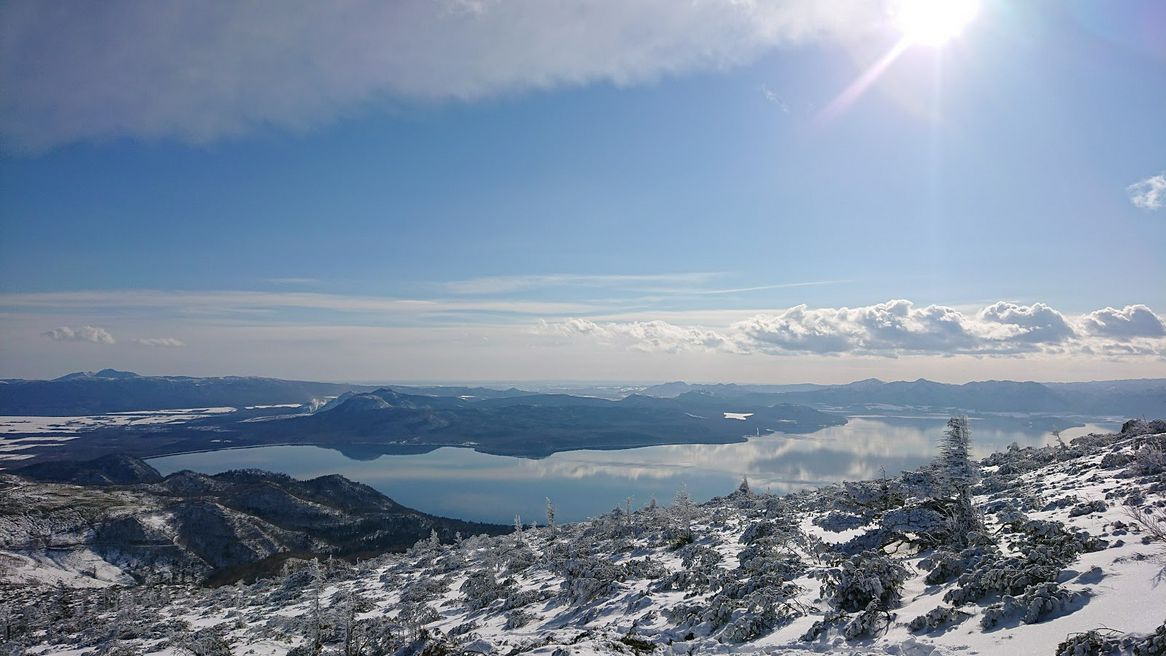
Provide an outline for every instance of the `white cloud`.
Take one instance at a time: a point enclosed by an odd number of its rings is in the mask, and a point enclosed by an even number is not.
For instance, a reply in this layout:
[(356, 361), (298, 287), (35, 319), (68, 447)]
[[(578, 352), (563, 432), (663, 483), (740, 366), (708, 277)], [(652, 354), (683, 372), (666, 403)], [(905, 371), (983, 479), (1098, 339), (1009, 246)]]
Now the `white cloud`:
[(565, 337), (586, 337), (603, 343), (624, 346), (640, 351), (673, 353), (692, 350), (733, 350), (734, 346), (726, 337), (712, 330), (679, 326), (664, 321), (628, 322), (610, 322), (598, 323), (583, 319), (572, 318), (561, 322), (540, 322), (536, 332)]
[(66, 342), (88, 342), (98, 344), (113, 344), (117, 342), (108, 331), (100, 327), (87, 325), (76, 328), (65, 326), (56, 328), (43, 332), (42, 336), (47, 337), (55, 341)]
[(985, 308), (977, 314), (977, 319), (984, 324), (992, 326), (999, 327), (1000, 331), (992, 336), (998, 339), (1012, 340), (1025, 343), (1050, 344), (1060, 343), (1072, 338), (1075, 334), (1073, 329), (1061, 313), (1042, 303), (1025, 306), (1001, 301)]
[(1093, 335), (1121, 339), (1143, 337), (1152, 338), (1166, 336), (1166, 323), (1146, 305), (1137, 304), (1118, 309), (1109, 307), (1089, 313), (1081, 318), (1081, 325), (1084, 332)]
[(176, 338), (170, 337), (161, 337), (159, 338), (139, 338), (134, 340), (134, 343), (143, 346), (169, 348), (179, 348), (187, 346), (184, 342)]
[(662, 321), (598, 323), (579, 319), (540, 324), (540, 333), (580, 337), (643, 350), (671, 352), (690, 350), (714, 350), (741, 353), (898, 356), (903, 355), (952, 355), (1003, 356), (1039, 353), (1093, 355), (1166, 355), (1166, 331), (1161, 318), (1145, 306), (1130, 306), (1119, 311), (1109, 308), (1091, 313), (1074, 322), (1044, 303), (1024, 305), (1000, 301), (969, 314), (940, 304), (918, 307), (908, 300), (894, 300), (883, 303), (853, 308), (810, 308), (800, 305), (773, 313), (762, 313), (737, 321), (722, 329), (679, 325)]
[(1148, 177), (1127, 187), (1127, 192), (1132, 203), (1137, 207), (1147, 210), (1157, 210), (1166, 205), (1166, 170), (1160, 174)]
[(305, 0), (258, 0), (242, 3), (189, 0), (113, 0), (75, 5), (16, 0), (0, 4), (0, 89), (0, 138), (12, 148), (39, 150), (74, 141), (124, 137), (207, 142), (265, 126), (299, 130), (402, 99), (425, 101), (468, 100), (527, 90), (607, 82), (625, 86), (667, 75), (742, 64), (777, 46), (872, 29), (887, 24), (881, 0), (638, 0), (634, 2), (590, 2), (586, 0), (419, 0), (320, 2)]

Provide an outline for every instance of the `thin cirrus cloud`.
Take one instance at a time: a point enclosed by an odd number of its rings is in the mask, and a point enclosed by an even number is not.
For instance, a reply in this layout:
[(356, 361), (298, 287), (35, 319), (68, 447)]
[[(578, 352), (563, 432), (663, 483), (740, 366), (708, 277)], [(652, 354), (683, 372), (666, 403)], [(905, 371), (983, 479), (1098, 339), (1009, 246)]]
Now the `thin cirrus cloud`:
[(96, 344), (111, 345), (116, 343), (115, 337), (103, 328), (89, 325), (78, 327), (63, 326), (51, 329), (42, 333), (42, 336), (58, 342), (86, 342)]
[(148, 2), (121, 0), (76, 5), (17, 0), (0, 4), (0, 40), (5, 46), (0, 62), (0, 139), (11, 149), (35, 152), (71, 142), (122, 137), (204, 143), (269, 126), (301, 131), (351, 113), (406, 100), (428, 102), (449, 100), (468, 101), (508, 93), (600, 82), (629, 85), (671, 74), (743, 64), (775, 47), (871, 29), (887, 23), (883, 3), (875, 0), (782, 0), (678, 2), (671, 0), (596, 3), (585, 0), (420, 0), (328, 2), (278, 0), (232, 3), (167, 0)]
[(1159, 210), (1166, 204), (1166, 170), (1156, 175), (1145, 178), (1127, 187), (1130, 200), (1136, 207), (1147, 210)]
[(663, 321), (601, 322), (574, 318), (556, 322), (539, 322), (536, 333), (570, 339), (584, 339), (651, 352), (718, 351), (780, 355), (867, 355), (893, 357), (904, 355), (943, 355), (1009, 356), (1045, 353), (1117, 356), (1166, 354), (1166, 325), (1161, 317), (1142, 304), (1118, 309), (1104, 308), (1073, 319), (1042, 303), (1026, 305), (1000, 301), (971, 313), (940, 305), (917, 306), (909, 300), (896, 300), (854, 308), (810, 308), (802, 304), (778, 312), (759, 314), (720, 328), (682, 326)]
[(593, 311), (593, 307), (579, 303), (517, 301), (506, 299), (416, 299), (301, 292), (275, 292), (227, 290), (213, 291), (113, 290), (107, 291), (52, 292), (0, 294), (0, 311), (100, 312), (119, 315), (164, 315), (187, 316), (191, 315), (262, 316), (275, 320), (294, 313), (337, 314), (422, 319), (454, 315), (511, 316), (577, 313)]
[(134, 343), (141, 346), (164, 348), (180, 348), (186, 346), (185, 342), (173, 337), (160, 337), (156, 338), (139, 338), (134, 340)]
[(605, 288), (610, 287), (633, 288), (644, 286), (672, 286), (689, 289), (694, 285), (706, 283), (725, 274), (716, 272), (691, 272), (685, 273), (651, 274), (551, 274), (508, 276), (491, 276), (451, 281), (442, 284), (443, 288), (450, 293), (462, 295), (487, 295), (557, 288)]

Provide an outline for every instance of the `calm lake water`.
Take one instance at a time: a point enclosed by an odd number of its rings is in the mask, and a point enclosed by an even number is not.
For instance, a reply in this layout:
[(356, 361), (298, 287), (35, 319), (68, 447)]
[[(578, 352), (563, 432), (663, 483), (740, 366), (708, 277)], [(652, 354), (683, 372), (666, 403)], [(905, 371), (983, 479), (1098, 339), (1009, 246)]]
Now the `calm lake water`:
[[(262, 468), (302, 478), (338, 473), (371, 486), (404, 505), (432, 514), (486, 522), (512, 523), (517, 513), (526, 521), (545, 522), (545, 497), (553, 500), (558, 521), (576, 521), (622, 506), (629, 496), (637, 508), (654, 499), (668, 504), (683, 484), (697, 502), (730, 493), (746, 475), (754, 489), (779, 493), (841, 481), (876, 478), (882, 468), (890, 475), (918, 467), (933, 458), (947, 418), (938, 417), (852, 417), (848, 424), (807, 435), (767, 434), (739, 444), (662, 446), (612, 451), (569, 451), (538, 460), (482, 454), (465, 448), (443, 448), (421, 455), (383, 455), (370, 460), (352, 460), (334, 450), (309, 446), (277, 446), (227, 450), (156, 458), (149, 462), (164, 474), (186, 469), (208, 473), (240, 468)], [(1013, 421), (972, 419), (974, 450), (982, 456), (1015, 443), (1025, 446), (1046, 444), (1055, 439), (1051, 433)], [(1066, 441), (1081, 434), (1116, 431), (1118, 423), (1092, 423), (1060, 432)]]

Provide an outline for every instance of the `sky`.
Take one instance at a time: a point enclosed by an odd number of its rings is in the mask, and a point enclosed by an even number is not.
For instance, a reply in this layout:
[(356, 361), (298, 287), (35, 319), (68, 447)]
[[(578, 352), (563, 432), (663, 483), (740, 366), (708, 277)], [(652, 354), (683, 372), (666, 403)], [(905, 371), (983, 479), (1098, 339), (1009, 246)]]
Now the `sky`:
[(1152, 0), (939, 0), (637, 1), (599, 4), (582, 0), (403, 0), (399, 2), (185, 1), (76, 3), (16, 0), (0, 4), (0, 377), (44, 378), (110, 366), (146, 374), (249, 375), (349, 381), (557, 381), (844, 382), (865, 378), (1080, 380), (1166, 376), (1166, 4)]

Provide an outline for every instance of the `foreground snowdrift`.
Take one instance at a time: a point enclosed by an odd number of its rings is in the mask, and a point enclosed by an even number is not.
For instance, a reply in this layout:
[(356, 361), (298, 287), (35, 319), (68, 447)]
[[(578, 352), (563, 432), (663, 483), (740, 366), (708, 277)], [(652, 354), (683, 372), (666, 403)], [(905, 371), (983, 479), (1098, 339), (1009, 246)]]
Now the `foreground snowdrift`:
[(912, 472), (894, 479), (853, 483), (782, 497), (754, 494), (746, 488), (698, 506), (680, 493), (671, 506), (622, 511), (575, 525), (529, 529), (499, 538), (468, 538), (452, 546), (422, 541), (407, 554), (360, 563), (302, 563), (277, 579), (210, 590), (178, 586), (73, 590), (32, 585), (4, 590), (0, 634), (33, 653), (108, 651), (147, 653), (553, 654), (852, 653), (924, 654), (971, 653), (1164, 653), (1166, 649), (1166, 544), (1153, 536), (1166, 506), (1166, 424), (1129, 423), (1121, 434), (1080, 438), (1069, 445), (997, 453), (982, 463), (973, 501), (980, 517), (971, 523), (953, 513), (932, 471)]

